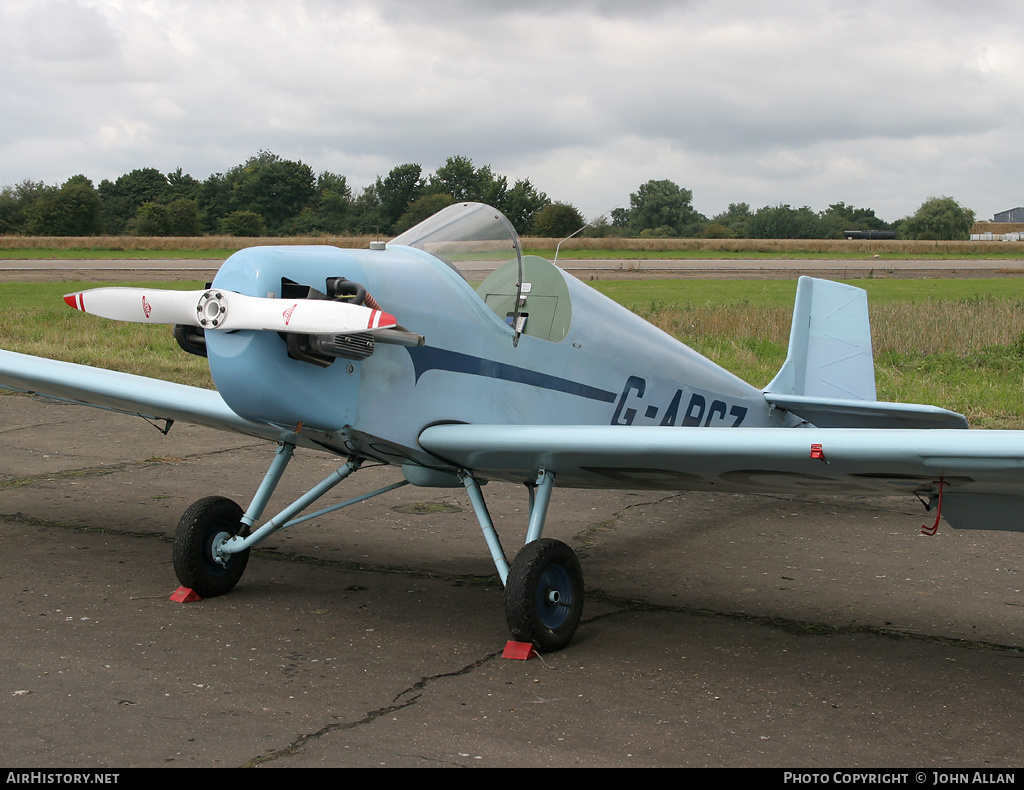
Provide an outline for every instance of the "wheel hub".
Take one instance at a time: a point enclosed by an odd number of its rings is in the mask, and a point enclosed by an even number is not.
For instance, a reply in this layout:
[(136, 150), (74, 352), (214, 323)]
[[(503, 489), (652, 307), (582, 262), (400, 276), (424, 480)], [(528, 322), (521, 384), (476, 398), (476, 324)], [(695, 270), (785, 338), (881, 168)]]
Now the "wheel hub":
[(214, 562), (222, 566), (226, 566), (230, 555), (223, 551), (223, 546), (233, 537), (228, 531), (222, 531), (213, 537), (211, 544), (211, 556)]
[(542, 623), (549, 628), (556, 628), (560, 626), (568, 615), (568, 611), (572, 601), (571, 583), (568, 574), (562, 565), (554, 563), (545, 568), (539, 580), (538, 599), (538, 614)]

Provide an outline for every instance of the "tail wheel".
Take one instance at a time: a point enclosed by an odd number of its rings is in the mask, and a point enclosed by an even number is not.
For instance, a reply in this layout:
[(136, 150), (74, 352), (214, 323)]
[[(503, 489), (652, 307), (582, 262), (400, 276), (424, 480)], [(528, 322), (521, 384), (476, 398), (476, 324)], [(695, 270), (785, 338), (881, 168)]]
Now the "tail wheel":
[(237, 584), (246, 567), (249, 551), (222, 555), (218, 550), (223, 543), (237, 535), (246, 535), (249, 529), (240, 521), (244, 513), (236, 503), (223, 497), (214, 496), (198, 500), (187, 509), (179, 522), (173, 541), (173, 562), (175, 571), (181, 584), (192, 589), (202, 597), (211, 597), (227, 593)]
[(571, 641), (582, 615), (584, 595), (584, 585), (580, 564), (575, 554), (569, 546), (557, 540), (541, 539), (527, 544), (518, 554), (510, 567), (505, 590), (505, 609), (508, 626), (515, 641), (531, 642), (540, 652), (550, 652), (564, 648)]

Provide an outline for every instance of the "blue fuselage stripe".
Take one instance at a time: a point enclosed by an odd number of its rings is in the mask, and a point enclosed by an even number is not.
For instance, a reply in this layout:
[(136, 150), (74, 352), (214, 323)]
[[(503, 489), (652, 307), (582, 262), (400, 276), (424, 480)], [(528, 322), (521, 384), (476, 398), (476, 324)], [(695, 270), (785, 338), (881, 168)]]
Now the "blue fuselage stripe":
[(416, 382), (429, 370), (439, 370), (498, 379), (565, 393), (607, 403), (615, 403), (616, 393), (586, 385), (566, 379), (474, 356), (439, 348), (422, 346), (407, 349), (413, 362)]

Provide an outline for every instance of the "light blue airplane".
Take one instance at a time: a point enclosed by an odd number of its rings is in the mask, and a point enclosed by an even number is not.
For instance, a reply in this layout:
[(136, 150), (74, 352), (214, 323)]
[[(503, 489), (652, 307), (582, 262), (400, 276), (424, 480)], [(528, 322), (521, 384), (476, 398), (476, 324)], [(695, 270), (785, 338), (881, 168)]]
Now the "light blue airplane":
[[(464, 203), (451, 206), (391, 241), (352, 251), (325, 246), (250, 247), (229, 257), (208, 289), (191, 292), (105, 288), (67, 295), (70, 306), (114, 319), (170, 323), (183, 350), (207, 356), (216, 391), (0, 350), (0, 386), (166, 421), (180, 420), (272, 440), (279, 448), (246, 510), (224, 497), (205, 497), (186, 509), (175, 534), (172, 559), (180, 582), (203, 597), (226, 593), (240, 580), (252, 547), (282, 529), (404, 485), (465, 488), (504, 586), (506, 615), (513, 638), (549, 652), (567, 646), (580, 622), (585, 589), (579, 562), (567, 544), (542, 537), (553, 488), (630, 488), (753, 492), (913, 494), (956, 527), (1024, 530), (1024, 444), (1018, 431), (968, 431), (964, 417), (937, 407), (877, 402), (866, 297), (861, 289), (807, 277), (799, 280), (787, 361), (764, 391), (751, 386), (541, 258), (524, 255), (509, 220), (486, 204)], [(259, 527), (263, 512), (296, 447), (327, 452), (347, 460), (335, 472)], [(487, 510), (482, 485), (491, 479), (523, 483), (530, 499), (525, 545), (509, 563)], [(298, 515), (367, 462), (396, 465), (405, 478), (396, 484), (303, 516)], [(475, 289), (459, 269), (482, 259), (501, 264)]]

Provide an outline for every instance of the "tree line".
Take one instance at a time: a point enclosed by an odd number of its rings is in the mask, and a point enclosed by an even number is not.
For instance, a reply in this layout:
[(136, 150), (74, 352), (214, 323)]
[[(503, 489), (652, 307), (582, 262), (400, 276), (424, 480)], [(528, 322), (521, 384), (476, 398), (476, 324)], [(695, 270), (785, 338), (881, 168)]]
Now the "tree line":
[(480, 201), (502, 210), (522, 235), (563, 238), (584, 229), (584, 236), (736, 238), (840, 238), (848, 230), (896, 232), (899, 238), (966, 238), (976, 215), (949, 197), (929, 198), (913, 216), (887, 224), (870, 209), (836, 203), (821, 211), (780, 204), (752, 211), (748, 203), (731, 203), (726, 211), (709, 218), (693, 209), (693, 192), (668, 180), (649, 180), (630, 195), (628, 208), (619, 208), (588, 224), (574, 205), (553, 201), (527, 178), (512, 183), (487, 165), (478, 167), (467, 157), (451, 156), (431, 174), (417, 164), (401, 164), (362, 190), (353, 190), (345, 176), (327, 171), (317, 174), (309, 165), (262, 150), (243, 163), (201, 181), (179, 169), (165, 174), (154, 168), (137, 169), (97, 185), (80, 173), (57, 187), (30, 180), (0, 189), (0, 234), (52, 236), (127, 235), (152, 236), (193, 236), (215, 234), (239, 236), (396, 235), (455, 201)]

